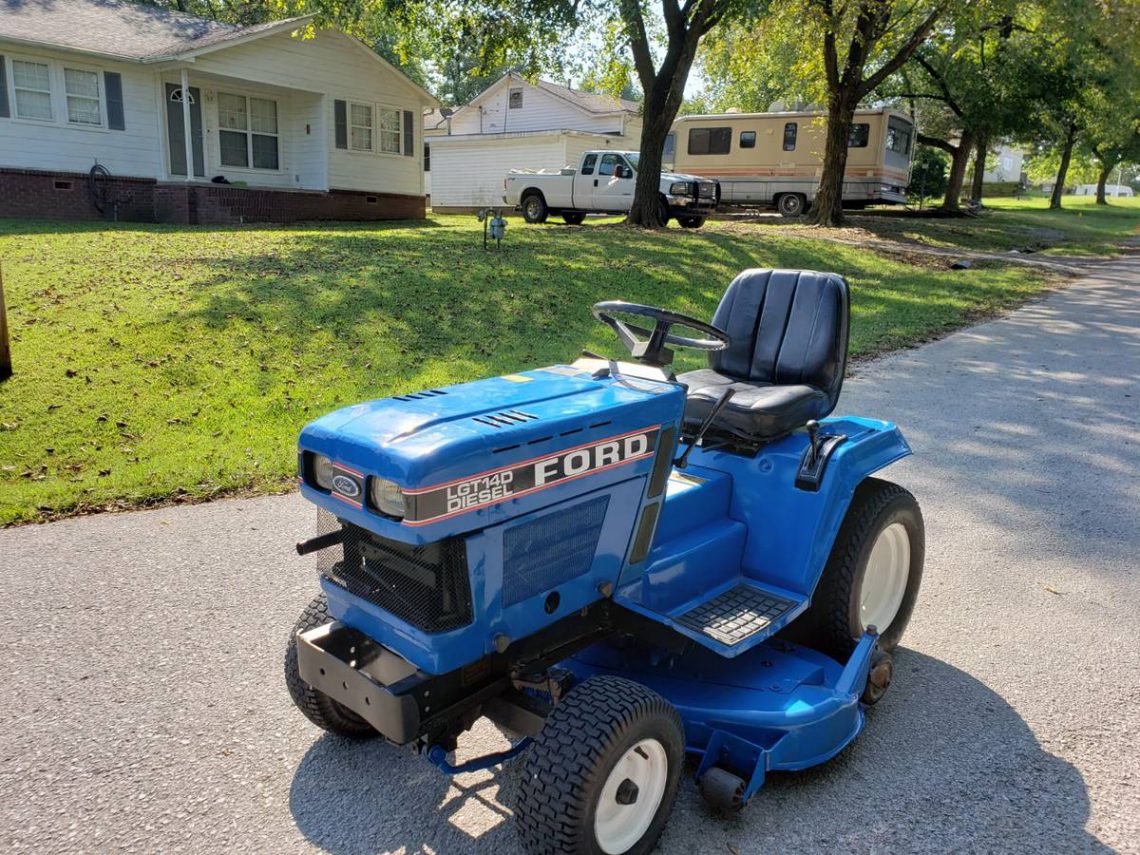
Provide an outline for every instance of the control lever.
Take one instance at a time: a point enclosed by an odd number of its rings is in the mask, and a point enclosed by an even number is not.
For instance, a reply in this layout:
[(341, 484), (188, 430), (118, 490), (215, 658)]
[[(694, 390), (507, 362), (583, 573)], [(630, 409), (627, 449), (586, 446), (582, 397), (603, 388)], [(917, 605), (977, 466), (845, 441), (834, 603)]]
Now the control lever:
[(813, 419), (807, 421), (805, 426), (808, 433), (810, 445), (810, 462), (809, 467), (814, 469), (818, 462), (820, 457), (819, 422)]
[(805, 427), (808, 433), (809, 443), (802, 454), (794, 485), (799, 489), (816, 493), (820, 488), (828, 461), (835, 451), (848, 437), (843, 434), (820, 434), (820, 423), (814, 419), (806, 422)]
[(729, 387), (723, 391), (716, 402), (699, 427), (697, 432), (680, 457), (674, 460), (675, 467), (682, 469), (686, 468), (688, 458), (692, 450), (701, 440), (716, 418), (735, 393), (735, 389)]

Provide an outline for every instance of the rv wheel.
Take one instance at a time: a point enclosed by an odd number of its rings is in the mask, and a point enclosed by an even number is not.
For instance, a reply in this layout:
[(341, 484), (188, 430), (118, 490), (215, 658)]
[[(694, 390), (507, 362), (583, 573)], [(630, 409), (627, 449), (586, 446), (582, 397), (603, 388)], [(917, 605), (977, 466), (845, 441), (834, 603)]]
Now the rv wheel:
[(527, 755), (516, 813), (517, 826), (524, 850), (533, 855), (643, 855), (653, 849), (666, 823), (677, 793), (684, 755), (683, 727), (677, 711), (663, 698), (643, 685), (623, 678), (606, 676), (591, 678), (575, 687), (554, 709)]
[(686, 216), (684, 217), (679, 217), (678, 222), (683, 228), (692, 229), (697, 229), (704, 225), (705, 218), (700, 216)]
[(585, 218), (585, 213), (579, 212), (566, 212), (562, 214), (563, 221), (569, 225), (581, 225)]
[(789, 193), (780, 196), (777, 201), (777, 210), (784, 216), (790, 217), (799, 216), (803, 214), (806, 207), (806, 197), (801, 194)]
[(531, 191), (522, 198), (522, 211), (524, 219), (527, 223), (536, 224), (544, 223), (548, 216), (549, 211), (543, 195), (538, 191)]
[(329, 623), (326, 595), (322, 593), (313, 599), (302, 613), (290, 635), (287, 645), (284, 666), (287, 688), (294, 703), (303, 714), (313, 723), (324, 730), (340, 736), (359, 739), (374, 737), (378, 735), (374, 728), (350, 710), (302, 680), (298, 668), (296, 635)]

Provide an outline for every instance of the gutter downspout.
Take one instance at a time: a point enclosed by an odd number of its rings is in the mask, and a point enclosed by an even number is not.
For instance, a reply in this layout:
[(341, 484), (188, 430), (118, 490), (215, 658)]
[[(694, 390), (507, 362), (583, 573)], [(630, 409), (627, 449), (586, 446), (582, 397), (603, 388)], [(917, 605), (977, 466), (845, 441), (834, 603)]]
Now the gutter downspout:
[(185, 155), (187, 167), (186, 182), (194, 181), (194, 169), (192, 131), (188, 71), (185, 67), (181, 69), (181, 84)]

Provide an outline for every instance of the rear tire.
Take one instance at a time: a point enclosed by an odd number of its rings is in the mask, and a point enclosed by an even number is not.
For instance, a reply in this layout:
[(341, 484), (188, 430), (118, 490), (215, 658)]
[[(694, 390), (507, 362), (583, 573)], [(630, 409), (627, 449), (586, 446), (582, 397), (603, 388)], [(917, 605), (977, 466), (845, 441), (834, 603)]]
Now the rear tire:
[(521, 206), (524, 219), (527, 223), (536, 224), (544, 223), (548, 219), (549, 209), (541, 192), (533, 190), (524, 195), (521, 202)]
[(682, 228), (693, 229), (697, 229), (703, 226), (706, 218), (699, 216), (686, 216), (684, 217), (678, 217), (678, 223)]
[(297, 635), (330, 622), (327, 609), (327, 597), (321, 592), (303, 611), (289, 637), (285, 656), (284, 669), (287, 688), (295, 705), (311, 722), (326, 731), (344, 737), (358, 739), (378, 737), (377, 731), (359, 716), (333, 699), (306, 683), (299, 674), (297, 655)]
[(846, 661), (866, 627), (873, 624), (879, 631), (878, 650), (888, 654), (897, 646), (910, 619), (920, 586), (924, 560), (924, 528), (921, 512), (915, 498), (899, 485), (868, 477), (858, 487), (842, 524), (807, 616), (813, 629), (810, 644), (842, 661)]
[(574, 688), (555, 708), (527, 754), (516, 812), (516, 824), (523, 849), (532, 855), (640, 855), (652, 851), (667, 821), (677, 793), (684, 756), (684, 736), (681, 718), (669, 702), (643, 685), (620, 677), (604, 676), (588, 679)]
[(585, 213), (579, 212), (566, 212), (561, 215), (566, 224), (576, 226), (582, 224), (585, 218)]
[(801, 216), (805, 211), (807, 207), (806, 197), (802, 194), (794, 193), (786, 193), (778, 197), (776, 205), (778, 212), (785, 217), (794, 217)]

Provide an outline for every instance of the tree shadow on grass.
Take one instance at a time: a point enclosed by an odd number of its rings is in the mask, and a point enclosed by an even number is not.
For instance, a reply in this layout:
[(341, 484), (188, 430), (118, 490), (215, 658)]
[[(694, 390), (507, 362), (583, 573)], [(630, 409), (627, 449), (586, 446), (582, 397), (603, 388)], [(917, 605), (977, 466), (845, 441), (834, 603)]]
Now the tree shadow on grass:
[[(772, 773), (765, 787), (737, 818), (711, 816), (689, 778), (684, 785), (659, 849), (663, 853), (818, 851), (1111, 851), (1083, 830), (1089, 816), (1089, 799), (1083, 779), (1071, 765), (1043, 750), (1023, 720), (997, 693), (968, 674), (929, 656), (905, 649), (898, 656), (896, 680), (885, 700), (868, 713), (867, 728), (854, 744), (829, 763), (801, 773)], [(337, 855), (390, 852), (519, 853), (511, 812), (521, 780), (518, 760), (485, 772), (448, 779), (419, 756), (378, 743), (354, 743), (326, 736), (314, 743), (296, 771), (289, 801), (296, 825), (310, 842)], [(475, 726), (482, 742), (495, 741), (485, 720)]]

